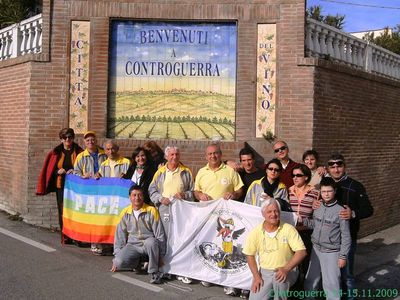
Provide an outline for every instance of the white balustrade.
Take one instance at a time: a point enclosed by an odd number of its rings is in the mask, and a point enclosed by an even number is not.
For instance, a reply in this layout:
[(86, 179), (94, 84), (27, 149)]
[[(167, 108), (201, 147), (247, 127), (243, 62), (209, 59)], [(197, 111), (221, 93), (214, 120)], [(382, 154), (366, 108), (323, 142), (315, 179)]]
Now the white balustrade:
[(338, 61), (353, 67), (359, 68), (371, 73), (376, 73), (400, 80), (400, 56), (390, 51), (341, 31), (333, 27), (307, 17), (306, 36), (305, 40), (306, 46), (306, 56), (326, 59), (330, 59), (334, 61)]
[(42, 15), (40, 14), (27, 19), (22, 21), (21, 22), (2, 29), (0, 31), (0, 61), (6, 60), (12, 58), (28, 54), (40, 53), (42, 50)]
[[(335, 28), (307, 17), (306, 36), (305, 40), (306, 48), (306, 56), (311, 57), (315, 57), (339, 61), (348, 65), (362, 69), (368, 72), (380, 74), (400, 80), (400, 56), (385, 49), (341, 31)], [(28, 54), (40, 53), (42, 50), (42, 15), (40, 14), (0, 30), (0, 61)]]

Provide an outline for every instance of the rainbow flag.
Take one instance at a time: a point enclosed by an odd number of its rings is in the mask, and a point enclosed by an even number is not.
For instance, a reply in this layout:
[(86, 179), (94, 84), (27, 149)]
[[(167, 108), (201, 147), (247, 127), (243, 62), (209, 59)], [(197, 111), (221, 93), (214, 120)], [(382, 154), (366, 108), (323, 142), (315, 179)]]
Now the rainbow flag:
[(72, 239), (84, 242), (97, 243), (108, 243), (113, 244), (115, 230), (126, 209), (130, 204), (128, 193), (133, 182), (129, 180), (117, 178), (83, 179), (75, 175), (67, 175), (65, 183), (64, 192), (63, 225), (63, 233)]

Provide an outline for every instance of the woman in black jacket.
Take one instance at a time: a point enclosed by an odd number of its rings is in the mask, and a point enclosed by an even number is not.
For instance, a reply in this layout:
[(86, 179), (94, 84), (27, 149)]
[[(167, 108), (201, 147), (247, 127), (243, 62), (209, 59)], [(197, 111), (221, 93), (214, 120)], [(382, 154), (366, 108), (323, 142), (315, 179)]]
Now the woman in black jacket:
[(142, 147), (138, 147), (133, 150), (132, 156), (132, 163), (127, 172), (123, 178), (132, 180), (136, 185), (140, 186), (143, 190), (144, 197), (144, 201), (146, 204), (153, 205), (150, 199), (148, 191), (149, 186), (157, 169), (151, 158), (151, 154)]

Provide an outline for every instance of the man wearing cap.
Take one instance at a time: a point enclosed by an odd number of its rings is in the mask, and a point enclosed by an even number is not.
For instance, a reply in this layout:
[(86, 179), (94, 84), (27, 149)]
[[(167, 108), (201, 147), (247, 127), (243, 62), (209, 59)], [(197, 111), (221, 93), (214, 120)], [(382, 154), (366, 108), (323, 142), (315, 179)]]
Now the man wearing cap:
[(97, 146), (96, 136), (94, 131), (87, 131), (84, 135), (85, 150), (78, 155), (74, 165), (74, 174), (86, 179), (87, 178), (95, 178), (95, 176), (98, 172), (101, 164), (103, 162), (108, 158), (104, 151), (101, 147)]
[(346, 164), (343, 155), (336, 153), (329, 158), (327, 166), (329, 175), (334, 179), (337, 184), (337, 189), (336, 196), (338, 203), (344, 207), (340, 213), (340, 218), (350, 220), (350, 232), (352, 241), (347, 260), (346, 267), (342, 269), (342, 278), (344, 279), (348, 289), (347, 294), (348, 299), (355, 299), (355, 282), (353, 270), (355, 253), (356, 249), (357, 236), (360, 226), (360, 220), (369, 217), (373, 214), (373, 208), (370, 202), (364, 186), (359, 182), (348, 176), (345, 171)]

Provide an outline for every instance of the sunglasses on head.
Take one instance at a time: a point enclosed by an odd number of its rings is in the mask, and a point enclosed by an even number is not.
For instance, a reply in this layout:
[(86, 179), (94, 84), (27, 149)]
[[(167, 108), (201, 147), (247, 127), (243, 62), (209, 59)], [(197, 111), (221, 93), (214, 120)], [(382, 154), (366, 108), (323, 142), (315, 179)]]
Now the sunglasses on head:
[(337, 167), (342, 167), (344, 164), (343, 160), (336, 160), (334, 161), (328, 161), (328, 166), (332, 167), (339, 166)]
[(62, 139), (65, 140), (69, 139), (73, 139), (75, 138), (71, 135), (65, 135), (67, 136), (63, 136)]
[(283, 151), (287, 149), (287, 147), (286, 146), (282, 146), (282, 147), (275, 149), (274, 150), (275, 153), (278, 153), (279, 151)]
[(338, 161), (329, 161), (328, 164), (329, 167), (337, 166), (340, 167), (344, 165), (344, 162), (340, 160)]
[(266, 168), (270, 171), (281, 172), (281, 170), (277, 168), (270, 167)]
[(292, 174), (292, 178), (297, 177), (303, 177), (306, 175), (302, 174)]

